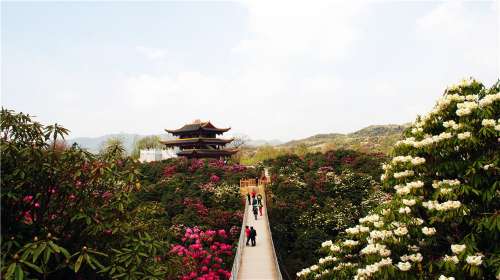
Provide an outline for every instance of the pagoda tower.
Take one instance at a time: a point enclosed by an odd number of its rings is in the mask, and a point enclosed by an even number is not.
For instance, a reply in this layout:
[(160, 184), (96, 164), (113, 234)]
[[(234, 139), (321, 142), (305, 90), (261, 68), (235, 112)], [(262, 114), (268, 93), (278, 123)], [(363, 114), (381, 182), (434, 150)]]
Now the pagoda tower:
[(191, 124), (187, 124), (178, 129), (174, 130), (165, 129), (166, 132), (179, 137), (175, 140), (161, 141), (167, 148), (179, 147), (180, 151), (176, 154), (179, 156), (183, 156), (189, 158), (220, 158), (220, 159), (228, 157), (234, 154), (239, 150), (235, 149), (230, 149), (224, 148), (226, 144), (231, 142), (235, 139), (225, 139), (217, 138), (217, 135), (221, 135), (231, 129), (229, 128), (218, 128), (209, 122), (211, 121), (203, 122), (196, 120)]

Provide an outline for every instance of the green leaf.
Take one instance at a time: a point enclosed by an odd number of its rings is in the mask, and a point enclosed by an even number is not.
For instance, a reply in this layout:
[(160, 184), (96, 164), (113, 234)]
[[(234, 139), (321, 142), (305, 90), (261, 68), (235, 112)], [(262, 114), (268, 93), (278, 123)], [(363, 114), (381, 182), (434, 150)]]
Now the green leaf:
[(15, 279), (18, 280), (23, 280), (24, 278), (24, 272), (21, 267), (22, 266), (16, 266), (15, 273)]
[(61, 253), (60, 252), (59, 246), (58, 246), (51, 241), (48, 242), (49, 245), (53, 250), (54, 251), (57, 253)]
[(35, 263), (39, 256), (43, 251), (46, 247), (46, 243), (43, 243), (34, 251), (33, 256), (33, 263)]
[(64, 248), (59, 246), (59, 248), (62, 254), (68, 259), (71, 257), (68, 251)]
[(16, 263), (12, 263), (8, 268), (6, 273), (5, 275), (5, 279), (10, 279), (13, 275), (17, 265)]
[(74, 270), (76, 274), (76, 271), (77, 273), (80, 268), (81, 267), (84, 256), (82, 255), (80, 255), (77, 260), (75, 264)]
[(49, 248), (47, 248), (44, 252), (44, 263), (48, 263), (48, 262), (50, 258), (50, 254), (51, 256), (52, 250)]
[(34, 264), (30, 263), (26, 261), (21, 260), (20, 262), (29, 267), (35, 270), (40, 273), (43, 273), (42, 269), (38, 266)]

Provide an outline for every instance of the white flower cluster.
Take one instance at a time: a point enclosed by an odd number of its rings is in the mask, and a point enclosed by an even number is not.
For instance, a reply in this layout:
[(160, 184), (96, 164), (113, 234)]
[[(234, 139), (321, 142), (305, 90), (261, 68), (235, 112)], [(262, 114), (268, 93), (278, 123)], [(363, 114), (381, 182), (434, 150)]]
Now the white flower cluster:
[(423, 128), (419, 127), (414, 127), (416, 128), (412, 128), (411, 132), (413, 133), (411, 134), (415, 134), (423, 132)]
[(473, 110), (477, 109), (479, 106), (477, 102), (471, 101), (467, 101), (465, 102), (456, 104), (458, 109), (456, 111), (457, 116), (465, 116), (471, 114)]
[(393, 177), (397, 179), (402, 178), (412, 176), (416, 173), (412, 170), (405, 170), (405, 171), (394, 173)]
[(444, 262), (451, 262), (456, 264), (459, 263), (459, 260), (457, 256), (456, 255), (452, 256), (445, 255), (445, 257), (443, 259)]
[(408, 206), (412, 206), (416, 204), (416, 200), (414, 199), (403, 199), (402, 201), (404, 205)]
[(322, 264), (328, 262), (333, 262), (337, 260), (337, 258), (332, 256), (327, 256), (324, 258), (320, 258), (319, 260), (319, 264)]
[(385, 216), (389, 215), (391, 211), (390, 209), (382, 209), (381, 214)]
[(453, 136), (451, 133), (447, 132), (443, 132), (438, 135), (430, 136), (425, 137), (423, 140), (414, 143), (413, 146), (416, 148), (418, 148), (434, 144), (452, 138)]
[(412, 222), (414, 223), (412, 224), (418, 225), (422, 225), (424, 223), (423, 219), (419, 218), (414, 218)]
[(466, 261), (469, 264), (473, 266), (478, 266), (482, 264), (482, 257), (484, 256), (480, 255), (477, 254), (472, 256), (467, 256)]
[(459, 133), (457, 134), (457, 138), (460, 140), (464, 140), (470, 138), (471, 136), (471, 132), (462, 132), (464, 133)]
[(303, 269), (299, 272), (296, 273), (297, 277), (299, 277), (307, 275), (319, 269), (319, 266), (317, 265), (312, 265), (311, 267)]
[(436, 189), (442, 186), (442, 185), (455, 186), (460, 185), (461, 182), (457, 179), (452, 180), (444, 179), (446, 180), (437, 181), (433, 181), (432, 187)]
[(435, 234), (436, 233), (436, 229), (432, 227), (423, 227), (421, 230), (424, 235), (431, 236)]
[(464, 126), (462, 124), (458, 124), (454, 121), (452, 120), (447, 121), (443, 122), (443, 127), (446, 128), (452, 128), (454, 130), (458, 130)]
[(487, 127), (495, 127), (496, 123), (496, 120), (492, 119), (483, 119), (482, 122), (482, 126)]
[(451, 247), (451, 251), (455, 254), (460, 254), (462, 252), (466, 249), (466, 245), (464, 244), (453, 244), (449, 247)]
[(345, 262), (347, 263), (340, 263), (331, 270), (340, 270), (346, 267), (354, 267), (358, 265), (350, 262)]
[(392, 231), (384, 230), (378, 231), (380, 230), (374, 230), (370, 232), (370, 239), (372, 240), (376, 240), (378, 239), (383, 240), (393, 236), (393, 235)]
[(330, 251), (336, 253), (341, 251), (341, 248), (337, 245), (331, 245), (330, 247)]
[(440, 280), (455, 280), (455, 278), (453, 277), (447, 277), (443, 275), (439, 275), (441, 276), (437, 279)]
[(405, 255), (401, 256), (400, 259), (404, 262), (411, 261), (415, 263), (418, 263), (422, 261), (423, 260), (423, 256), (419, 253), (415, 253), (417, 254)]
[(351, 240), (345, 240), (343, 243), (344, 246), (349, 247), (353, 247), (359, 244), (359, 241)]
[(394, 186), (394, 190), (395, 189), (397, 194), (404, 195), (408, 194), (410, 193), (412, 189), (416, 189), (421, 188), (425, 185), (424, 184), (422, 181), (418, 180), (416, 181), (410, 182), (403, 186), (402, 185), (398, 185)]
[(359, 219), (359, 223), (372, 223), (376, 222), (380, 220), (380, 216), (377, 214), (372, 214)]
[(360, 225), (356, 225), (355, 227), (349, 228), (345, 230), (346, 233), (355, 235), (361, 233), (369, 232), (369, 227), (362, 226)]
[(461, 206), (461, 202), (459, 201), (448, 201), (441, 203), (440, 203), (437, 201), (428, 201), (422, 203), (422, 206), (430, 210), (434, 210), (434, 209), (438, 211), (447, 211), (459, 208)]
[(402, 271), (407, 271), (411, 269), (411, 263), (409, 262), (399, 262), (397, 265), (398, 268)]
[(360, 280), (367, 279), (374, 274), (379, 271), (381, 267), (388, 266), (392, 264), (392, 259), (390, 258), (385, 258), (373, 264), (369, 265), (368, 265), (363, 269), (359, 268), (357, 271), (357, 275), (354, 278), (354, 280)]
[(328, 247), (333, 245), (333, 244), (332, 240), (329, 240), (324, 242), (320, 245), (323, 247)]
[(394, 234), (398, 236), (403, 236), (409, 233), (408, 232), (408, 231), (406, 227), (399, 227), (394, 230)]
[(411, 209), (408, 207), (403, 207), (399, 208), (399, 213), (403, 214), (407, 214), (411, 213)]
[(380, 244), (374, 243), (376, 244), (369, 244), (360, 251), (360, 254), (363, 255), (378, 254), (382, 256), (382, 257), (386, 257), (390, 255), (391, 253), (392, 252), (388, 249), (387, 249), (386, 245)]
[(425, 163), (425, 158), (408, 156), (397, 156), (392, 159), (392, 163), (396, 164), (399, 163), (406, 163), (408, 162), (416, 166), (416, 165), (420, 165)]
[(500, 100), (500, 91), (499, 93), (486, 95), (486, 96), (482, 98), (479, 102), (479, 106), (482, 107), (484, 107), (490, 105), (494, 102)]

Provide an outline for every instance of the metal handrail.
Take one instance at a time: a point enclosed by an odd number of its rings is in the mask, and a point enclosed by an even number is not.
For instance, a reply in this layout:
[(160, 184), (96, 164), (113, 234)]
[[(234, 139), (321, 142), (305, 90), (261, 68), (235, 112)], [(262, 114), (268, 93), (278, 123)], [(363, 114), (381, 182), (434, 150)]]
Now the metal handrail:
[(233, 266), (231, 272), (231, 278), (232, 280), (236, 280), (238, 276), (241, 261), (241, 257), (244, 247), (246, 243), (245, 239), (246, 237), (245, 231), (246, 219), (247, 221), (248, 202), (246, 198), (245, 201), (245, 205), (243, 218), (238, 245), (234, 260), (233, 262)]
[(265, 192), (264, 198), (266, 207), (265, 210), (265, 215), (268, 222), (267, 225), (267, 230), (268, 230), (271, 241), (271, 242), (273, 257), (276, 269), (277, 269), (277, 280), (281, 280), (283, 279), (282, 276), (275, 248), (272, 236), (272, 233), (270, 229), (269, 217), (268, 216), (267, 197), (266, 193)]

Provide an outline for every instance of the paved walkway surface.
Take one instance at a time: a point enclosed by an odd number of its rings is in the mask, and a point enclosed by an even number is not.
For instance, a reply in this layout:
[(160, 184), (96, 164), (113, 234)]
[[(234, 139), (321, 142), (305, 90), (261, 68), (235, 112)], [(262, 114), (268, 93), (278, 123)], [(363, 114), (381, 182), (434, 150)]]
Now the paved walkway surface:
[(252, 211), (252, 207), (250, 207), (246, 214), (247, 216), (247, 226), (253, 226), (257, 233), (256, 242), (256, 247), (248, 246), (244, 247), (241, 260), (241, 265), (239, 270), (238, 279), (245, 280), (276, 279), (278, 279), (277, 274), (277, 269), (274, 261), (272, 244), (271, 241), (271, 236), (268, 230), (268, 220), (265, 215), (266, 207), (265, 201), (264, 200), (263, 217), (259, 215), (256, 221)]

